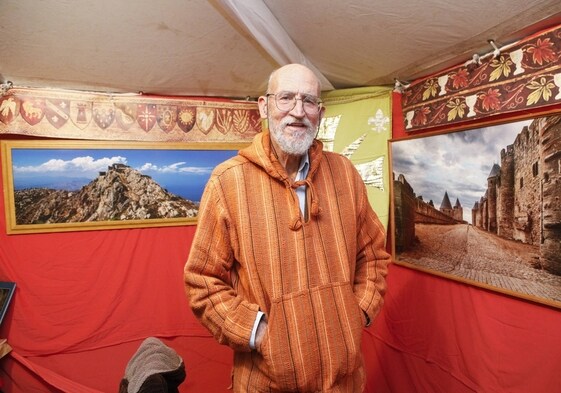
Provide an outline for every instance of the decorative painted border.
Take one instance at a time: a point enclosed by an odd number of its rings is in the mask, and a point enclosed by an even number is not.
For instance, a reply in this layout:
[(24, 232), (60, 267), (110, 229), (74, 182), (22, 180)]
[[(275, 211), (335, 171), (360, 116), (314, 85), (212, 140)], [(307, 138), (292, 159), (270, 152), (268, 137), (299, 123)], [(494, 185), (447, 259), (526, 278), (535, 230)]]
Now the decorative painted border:
[(206, 98), (187, 98), (117, 95), (37, 89), (27, 89), (13, 88), (0, 98), (0, 134), (14, 134), (74, 139), (117, 140), (135, 141), (218, 142), (231, 142), (250, 141), (261, 129), (261, 121), (256, 102)]
[(520, 41), (490, 58), (481, 62), (476, 59), (433, 76), (415, 81), (405, 89), (402, 95), (402, 107), (406, 131), (426, 130), (432, 128), (458, 124), (469, 121), (482, 119), (511, 112), (545, 107), (561, 103), (561, 26), (556, 26)]

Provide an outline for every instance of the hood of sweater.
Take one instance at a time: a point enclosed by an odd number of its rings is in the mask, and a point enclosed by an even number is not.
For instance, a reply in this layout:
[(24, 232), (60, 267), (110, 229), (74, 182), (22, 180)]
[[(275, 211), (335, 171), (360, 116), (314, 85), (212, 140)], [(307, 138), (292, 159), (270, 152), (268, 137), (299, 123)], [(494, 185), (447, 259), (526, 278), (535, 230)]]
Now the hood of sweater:
[(302, 224), (302, 219), (297, 199), (294, 191), (289, 190), (305, 185), (309, 194), (309, 210), (312, 217), (317, 217), (321, 212), (320, 204), (314, 189), (313, 179), (318, 170), (320, 163), (324, 156), (323, 151), (323, 143), (315, 138), (312, 145), (308, 151), (310, 166), (306, 179), (298, 181), (293, 181), (288, 175), (286, 171), (273, 152), (269, 131), (265, 130), (254, 138), (253, 143), (249, 146), (241, 150), (239, 154), (254, 164), (262, 169), (271, 177), (277, 181), (283, 183), (287, 190), (292, 192), (295, 197), (295, 202), (292, 206), (291, 211), (291, 222), (290, 229), (297, 230), (301, 228)]

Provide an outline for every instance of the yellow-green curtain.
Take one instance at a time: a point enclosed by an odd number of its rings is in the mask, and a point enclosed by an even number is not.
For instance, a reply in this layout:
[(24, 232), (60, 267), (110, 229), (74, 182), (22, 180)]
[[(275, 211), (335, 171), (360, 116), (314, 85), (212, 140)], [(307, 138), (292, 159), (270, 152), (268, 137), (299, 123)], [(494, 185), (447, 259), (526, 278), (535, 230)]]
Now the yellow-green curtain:
[(391, 88), (383, 87), (367, 87), (361, 88), (335, 90), (323, 94), (322, 98), (326, 111), (321, 123), (318, 138), (324, 142), (325, 149), (343, 154), (351, 160), (359, 171), (367, 187), (370, 202), (380, 219), (383, 225), (387, 228), (389, 216), (389, 196), (390, 178), (388, 156), (388, 139), (392, 136), (391, 124)]

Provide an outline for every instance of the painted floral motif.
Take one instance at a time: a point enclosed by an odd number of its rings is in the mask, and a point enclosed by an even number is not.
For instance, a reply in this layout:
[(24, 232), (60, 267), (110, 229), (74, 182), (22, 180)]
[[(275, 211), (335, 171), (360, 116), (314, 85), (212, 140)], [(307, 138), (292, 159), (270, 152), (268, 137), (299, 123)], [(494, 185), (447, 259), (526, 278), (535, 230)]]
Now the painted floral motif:
[(493, 81), (498, 80), (501, 76), (508, 77), (511, 72), (511, 67), (514, 63), (507, 57), (500, 55), (499, 60), (495, 59), (491, 60), (490, 66), (495, 69), (491, 73), (489, 81)]
[(467, 105), (462, 101), (458, 98), (452, 100), (450, 100), (446, 106), (450, 109), (450, 110), (447, 117), (449, 122), (457, 118), (456, 117), (462, 118), (464, 116)]
[(545, 77), (541, 77), (538, 81), (533, 81), (526, 87), (534, 91), (528, 95), (527, 100), (527, 105), (529, 106), (539, 102), (542, 97), (544, 101), (549, 101), (552, 95), (552, 90), (555, 86), (554, 82), (548, 81)]
[(428, 107), (422, 107), (417, 113), (414, 119), (414, 124), (423, 126), (427, 124), (428, 120), (428, 116), (431, 112), (430, 108)]
[(439, 86), (436, 80), (432, 79), (431, 79), (426, 82), (424, 86), (425, 88), (423, 95), (423, 100), (426, 100), (437, 95), (439, 88)]
[(486, 93), (482, 93), (480, 97), (482, 102), (482, 108), (486, 111), (496, 110), (500, 108), (500, 102), (501, 104), (500, 98), (501, 94), (499, 89), (494, 88), (490, 88)]
[(455, 89), (463, 88), (468, 86), (468, 72), (467, 68), (461, 68), (457, 73), (450, 75), (450, 79), (452, 80), (452, 87)]
[(531, 47), (527, 49), (527, 52), (531, 54), (533, 62), (540, 65), (551, 62), (555, 61), (555, 56), (554, 45), (549, 38), (542, 39), (538, 38), (536, 45)]

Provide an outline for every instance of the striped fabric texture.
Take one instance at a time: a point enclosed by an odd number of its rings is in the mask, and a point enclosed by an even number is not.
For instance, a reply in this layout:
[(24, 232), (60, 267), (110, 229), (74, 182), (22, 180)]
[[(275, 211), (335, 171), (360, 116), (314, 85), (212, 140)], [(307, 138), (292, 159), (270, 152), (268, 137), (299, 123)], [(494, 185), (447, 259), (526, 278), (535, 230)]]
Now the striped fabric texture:
[[(215, 169), (206, 187), (201, 203), (197, 229), (185, 270), (186, 288), (193, 312), (220, 343), (228, 345), (235, 351), (233, 381), (235, 392), (360, 392), (364, 389), (365, 377), (361, 352), (361, 334), (366, 321), (365, 312), (372, 320), (381, 308), (386, 287), (385, 278), (390, 257), (385, 250), (385, 230), (369, 204), (364, 184), (350, 161), (338, 154), (323, 151), (321, 142), (315, 140), (309, 152), (311, 166), (307, 179), (307, 215), (301, 214), (293, 182), (271, 152), (269, 133), (265, 132), (256, 136), (253, 144)], [(266, 314), (268, 326), (260, 351), (251, 351), (248, 343), (258, 309)]]

